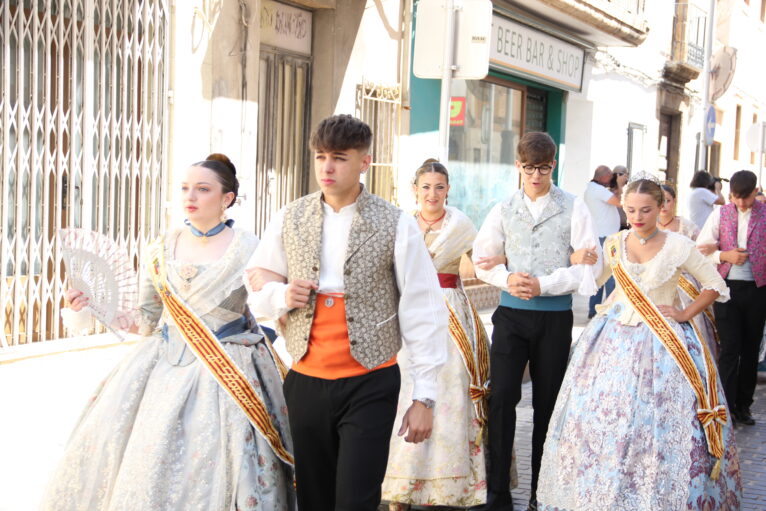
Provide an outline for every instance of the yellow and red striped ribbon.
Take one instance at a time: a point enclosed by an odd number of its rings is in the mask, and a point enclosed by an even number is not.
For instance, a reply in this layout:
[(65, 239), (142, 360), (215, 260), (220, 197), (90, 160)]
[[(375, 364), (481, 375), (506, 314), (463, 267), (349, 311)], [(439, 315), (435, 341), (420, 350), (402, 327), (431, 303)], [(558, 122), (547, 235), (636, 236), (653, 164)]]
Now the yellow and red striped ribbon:
[(470, 303), (476, 336), (476, 350), (473, 349), (464, 328), (451, 305), (445, 299), (449, 312), (449, 329), (450, 335), (459, 351), (470, 380), (468, 392), (474, 406), (475, 412), (480, 425), (480, 430), (476, 442), (477, 446), (481, 443), (484, 429), (487, 421), (487, 400), (489, 392), (489, 355), (488, 340), (480, 319), (476, 310)]
[[(682, 274), (679, 278), (679, 286), (683, 292), (693, 300), (696, 300), (700, 293), (699, 291), (693, 283)], [(714, 337), (716, 342), (720, 344), (720, 340), (717, 329), (714, 316), (709, 306), (703, 312), (710, 322)]]
[(619, 234), (609, 238), (606, 244), (611, 256), (611, 268), (615, 277), (627, 298), (646, 324), (658, 338), (671, 355), (695, 393), (698, 403), (697, 417), (702, 424), (708, 446), (708, 451), (718, 460), (711, 475), (712, 479), (717, 479), (720, 468), (720, 460), (724, 455), (723, 438), (723, 425), (727, 420), (726, 407), (718, 402), (716, 369), (705, 341), (699, 338), (700, 346), (703, 351), (707, 376), (707, 389), (702, 381), (702, 377), (685, 345), (665, 318), (656, 307), (644, 294), (621, 264), (620, 254), (621, 253)]
[[(160, 239), (149, 269), (153, 283), (167, 311), (175, 323), (184, 340), (200, 361), (206, 366), (210, 373), (245, 414), (258, 433), (262, 435), (278, 457), (290, 465), (294, 464), (293, 456), (285, 447), (265, 405), (240, 369), (235, 364), (211, 330), (200, 320), (182, 300), (175, 295), (167, 282), (162, 254), (164, 250), (164, 243)], [(274, 352), (275, 362), (279, 357)]]

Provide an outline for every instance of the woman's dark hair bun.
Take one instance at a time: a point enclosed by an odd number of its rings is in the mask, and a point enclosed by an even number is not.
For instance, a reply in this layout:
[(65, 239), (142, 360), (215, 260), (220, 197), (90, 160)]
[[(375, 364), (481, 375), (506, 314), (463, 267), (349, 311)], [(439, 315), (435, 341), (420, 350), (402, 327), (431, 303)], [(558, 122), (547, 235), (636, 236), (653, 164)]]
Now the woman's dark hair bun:
[(438, 159), (434, 158), (427, 158), (421, 165), (421, 167), (424, 167), (431, 164), (436, 163), (440, 163)]
[[(222, 186), (222, 190), (224, 194), (232, 192), (237, 197), (239, 184), (236, 175), (236, 169), (234, 165), (227, 156), (221, 153), (212, 153), (204, 160), (196, 163), (191, 166), (206, 168), (214, 172)], [(231, 207), (236, 201), (234, 200), (229, 203), (228, 207)]]
[(217, 161), (222, 163), (226, 165), (231, 171), (236, 176), (236, 169), (234, 165), (227, 156), (221, 153), (212, 153), (205, 158), (205, 160), (210, 161)]

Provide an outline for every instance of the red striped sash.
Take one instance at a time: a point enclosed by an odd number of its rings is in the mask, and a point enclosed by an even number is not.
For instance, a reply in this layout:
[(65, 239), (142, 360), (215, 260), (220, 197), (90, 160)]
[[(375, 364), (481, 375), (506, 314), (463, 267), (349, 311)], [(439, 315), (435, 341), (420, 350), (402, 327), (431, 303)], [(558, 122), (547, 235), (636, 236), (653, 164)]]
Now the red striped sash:
[(210, 373), (242, 410), (256, 430), (268, 443), (279, 458), (290, 465), (294, 464), (293, 456), (286, 449), (265, 405), (246, 377), (230, 357), (214, 334), (172, 290), (166, 276), (163, 254), (164, 250), (164, 243), (161, 237), (156, 246), (148, 248), (153, 251), (149, 270), (155, 288), (167, 311), (172, 318), (186, 343), (201, 362), (206, 366)]
[(489, 345), (485, 330), (476, 310), (469, 301), (468, 303), (471, 309), (476, 335), (476, 350), (473, 349), (463, 326), (460, 322), (453, 308), (445, 298), (449, 312), (449, 329), (450, 335), (459, 351), (470, 380), (468, 391), (473, 404), (480, 428), (476, 442), (477, 446), (481, 443), (484, 429), (487, 421), (487, 399), (489, 392)]
[[(696, 300), (700, 293), (699, 291), (693, 283), (682, 274), (679, 278), (679, 286), (682, 291), (693, 300)], [(711, 307), (707, 307), (703, 312), (710, 322), (714, 337), (716, 342), (720, 344), (720, 340), (717, 329), (714, 316), (711, 310)]]

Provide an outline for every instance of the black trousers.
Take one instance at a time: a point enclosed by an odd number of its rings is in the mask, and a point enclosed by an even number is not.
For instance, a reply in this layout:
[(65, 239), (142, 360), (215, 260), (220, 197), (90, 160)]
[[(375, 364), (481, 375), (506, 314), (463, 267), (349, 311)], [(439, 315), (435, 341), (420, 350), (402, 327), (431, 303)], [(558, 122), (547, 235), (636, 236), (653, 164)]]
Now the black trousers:
[(732, 410), (749, 409), (753, 402), (753, 397), (757, 382), (758, 353), (766, 319), (766, 286), (759, 288), (752, 281), (727, 280), (726, 282), (730, 289), (731, 299), (725, 303), (714, 302), (714, 309), (720, 341), (718, 366), (721, 379), (729, 406)]
[(516, 424), (516, 406), (521, 398), (522, 379), (527, 362), (529, 362), (533, 393), (532, 401), (534, 410), (531, 466), (532, 470), (532, 496), (535, 497), (544, 443), (548, 425), (567, 366), (570, 347), (573, 322), (573, 311), (535, 311), (515, 309), (500, 306), (492, 316), (493, 328), (490, 365), (491, 391), (489, 401), (488, 433), (489, 437), (489, 469), (488, 486), (491, 491), (504, 492), (510, 488), (510, 471)]
[(381, 500), (381, 487), (387, 466), (390, 438), (396, 415), (400, 381), (399, 367), (395, 365), (360, 376), (331, 380), (311, 377), (290, 370), (284, 382), (284, 391), (289, 413), (289, 420), (294, 447), (297, 499), (299, 511), (375, 511)]

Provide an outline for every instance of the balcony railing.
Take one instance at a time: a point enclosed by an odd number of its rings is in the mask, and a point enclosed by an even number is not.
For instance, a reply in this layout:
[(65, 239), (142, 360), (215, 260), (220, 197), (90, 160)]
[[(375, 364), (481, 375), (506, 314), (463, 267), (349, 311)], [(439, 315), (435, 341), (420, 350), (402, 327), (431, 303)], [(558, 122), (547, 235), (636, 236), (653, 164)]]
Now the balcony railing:
[(677, 2), (675, 15), (673, 23), (673, 36), (671, 52), (671, 57), (665, 65), (664, 72), (666, 79), (683, 84), (697, 78), (704, 66), (704, 46), (706, 30), (707, 13), (696, 4), (685, 2)]

